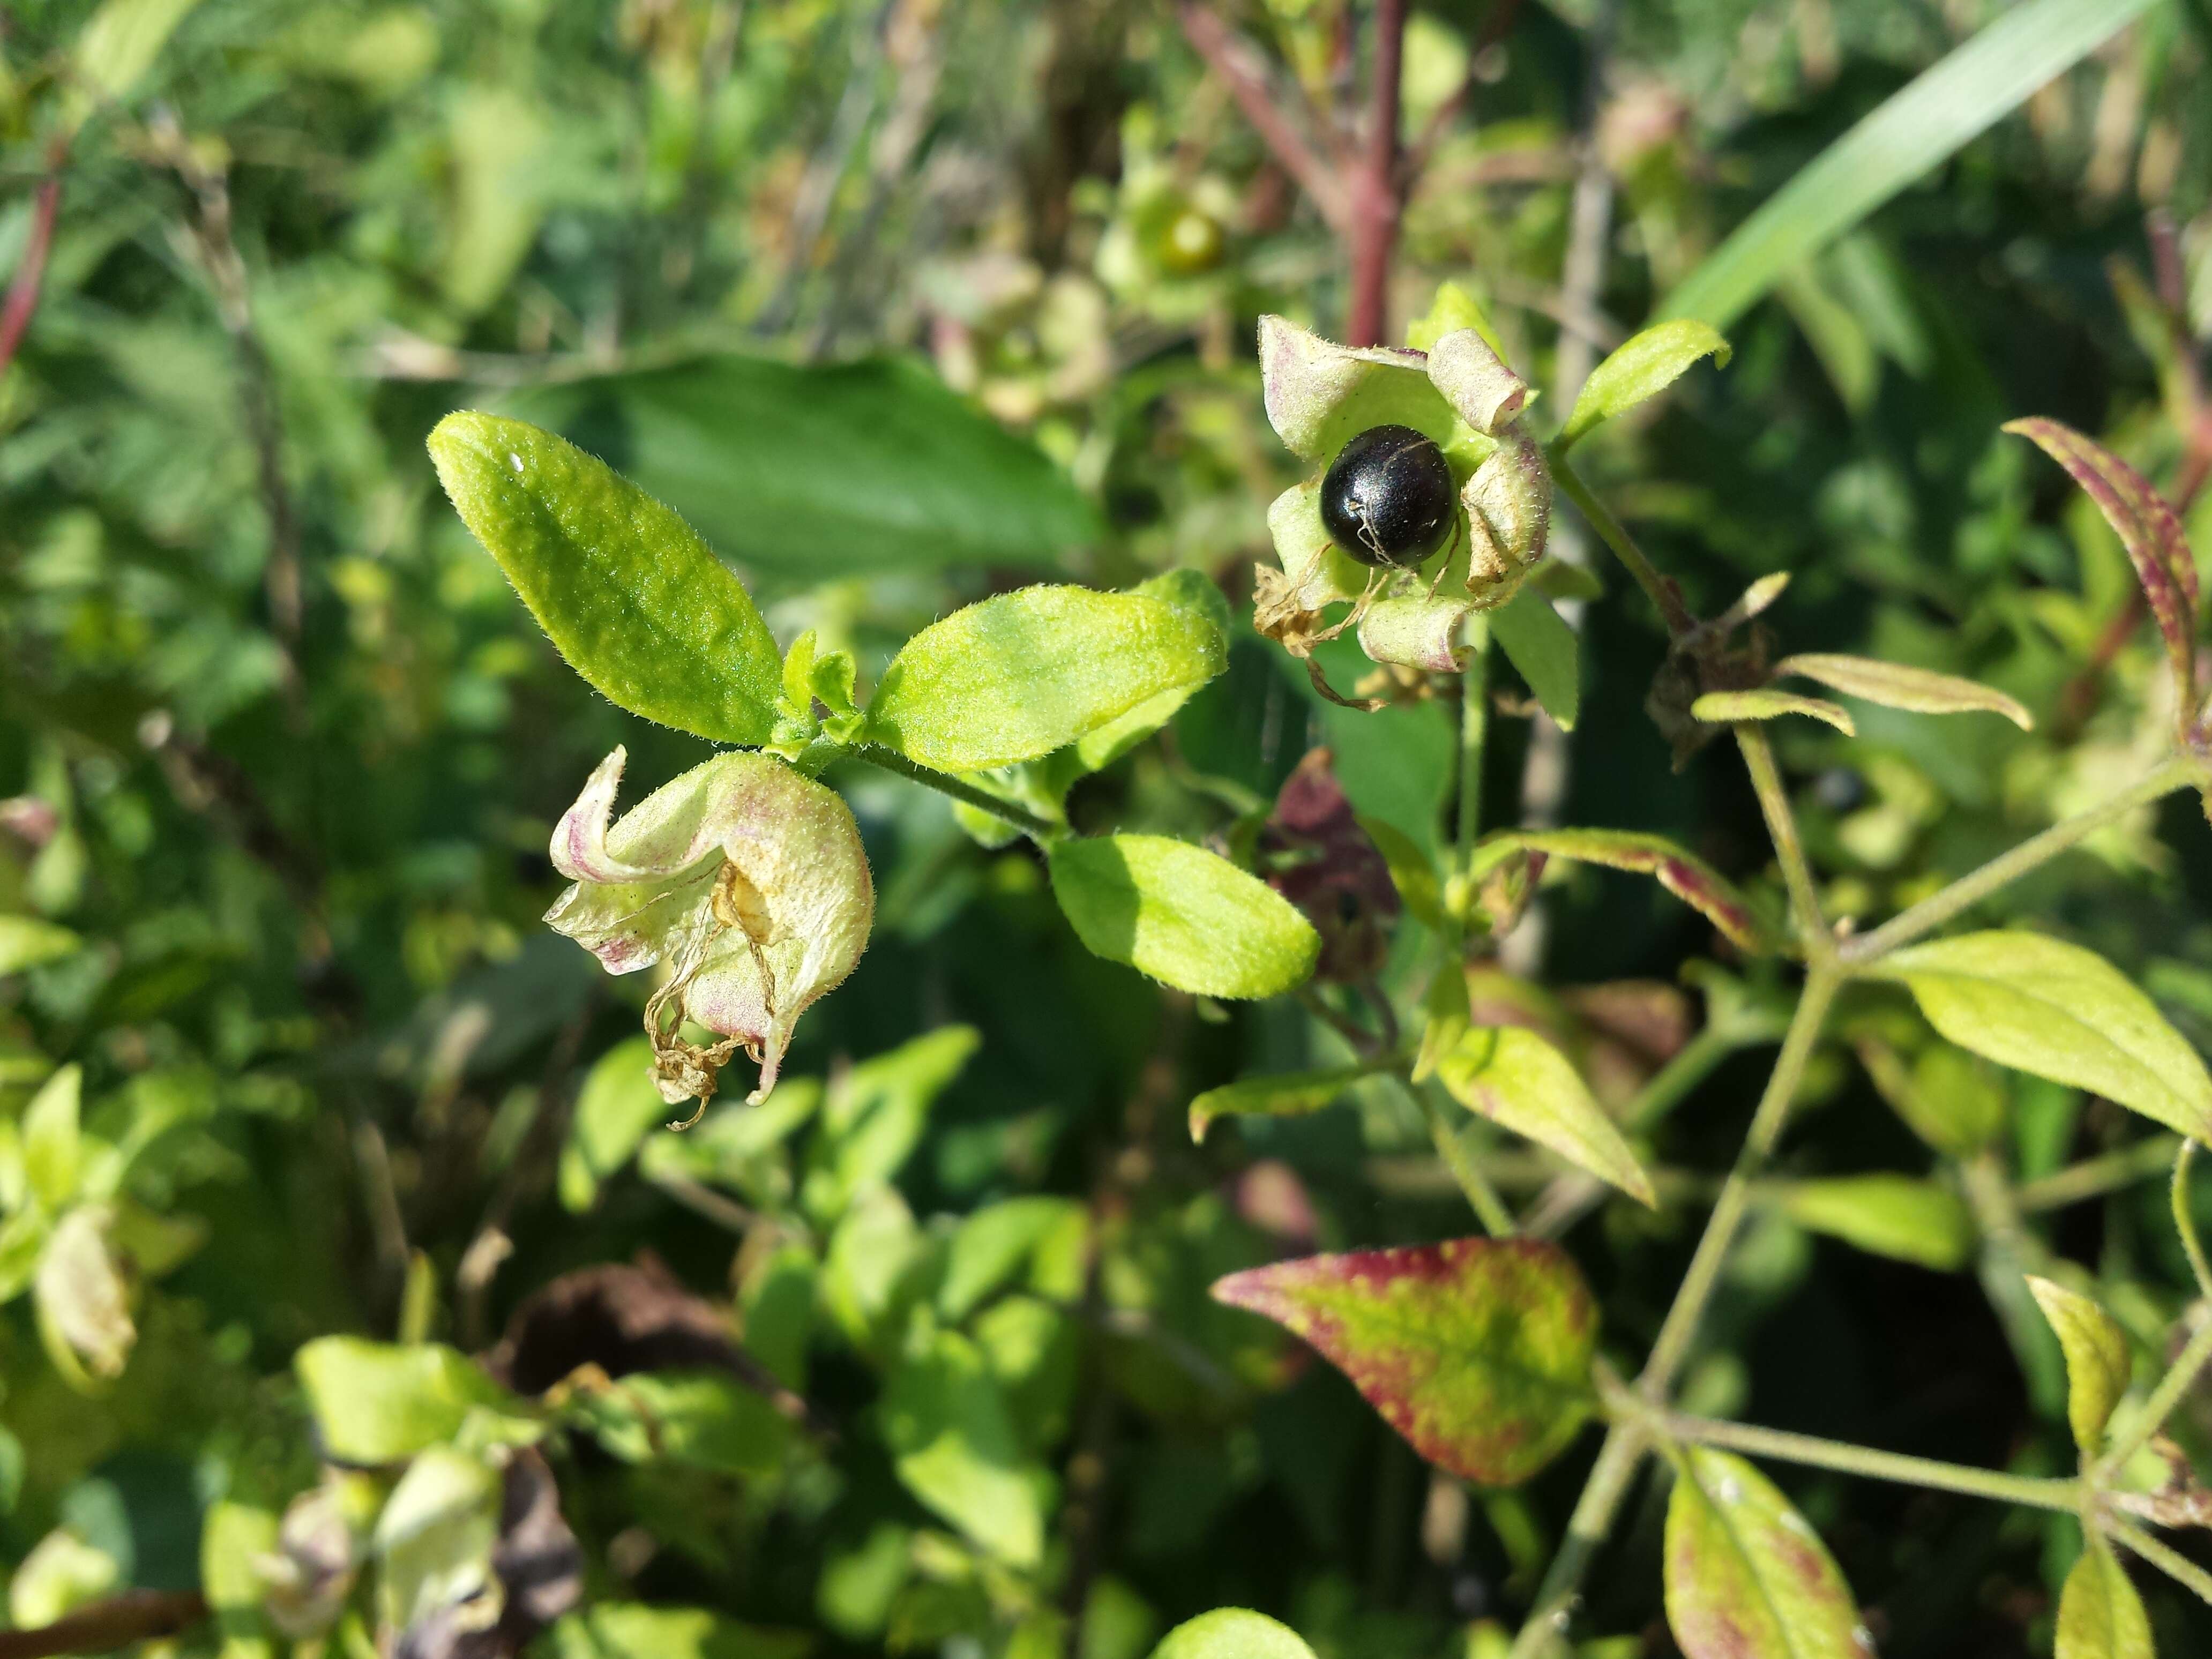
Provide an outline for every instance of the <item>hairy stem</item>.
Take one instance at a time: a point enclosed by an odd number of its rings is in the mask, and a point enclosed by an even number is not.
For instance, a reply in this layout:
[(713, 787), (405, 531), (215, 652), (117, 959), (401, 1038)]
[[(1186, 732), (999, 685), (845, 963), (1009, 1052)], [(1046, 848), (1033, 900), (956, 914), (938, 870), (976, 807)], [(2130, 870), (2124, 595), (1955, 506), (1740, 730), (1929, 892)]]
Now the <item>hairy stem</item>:
[(1738, 721), (1734, 729), (1784, 872), (1796, 921), (1809, 964), (1833, 963), (1836, 954), (1835, 939), (1822, 914), (1814, 882), (1767, 734), (1758, 722)]
[(2175, 1224), (2201, 1296), (2212, 1297), (2212, 1267), (2209, 1267), (2191, 1207), (2189, 1171), (2199, 1143), (2192, 1139), (2185, 1140), (2177, 1154), (2172, 1172), (2171, 1199)]
[(1671, 636), (1678, 640), (1692, 632), (1698, 625), (1673, 581), (1662, 575), (1607, 507), (1595, 495), (1566, 459), (1565, 452), (1555, 445), (1547, 449), (1547, 459), (1557, 488), (1577, 507), (1592, 529), (1625, 568), (1660, 612)]
[(2126, 1464), (2160, 1430), (2212, 1360), (2212, 1318), (2207, 1318), (2172, 1364), (2145, 1405), (2124, 1433), (2116, 1438), (2089, 1474), (2092, 1481), (2100, 1486), (2107, 1485)]
[(1571, 1518), (1565, 1537), (1547, 1571), (1530, 1612), (1510, 1650), (1509, 1659), (1543, 1659), (1563, 1638), (1585, 1574), (1607, 1534), (1650, 1444), (1646, 1430), (1636, 1424), (1615, 1424), (1608, 1432)]
[(2108, 1520), (2106, 1528), (2109, 1535), (2132, 1553), (2174, 1579), (2207, 1603), (2212, 1604), (2212, 1574), (2136, 1525)]
[(1935, 1460), (1905, 1455), (1820, 1437), (1668, 1412), (1656, 1414), (1656, 1424), (1675, 1439), (1766, 1458), (1929, 1489), (2067, 1512), (2078, 1510), (2085, 1492), (2081, 1480), (2019, 1476)]
[(1487, 628), (1479, 617), (1473, 623), (1467, 666), (1462, 680), (1462, 704), (1458, 759), (1456, 842), (1461, 868), (1464, 871), (1480, 833), (1483, 762), (1488, 720), (1488, 667), (1490, 637)]
[(2021, 1213), (2036, 1213), (2059, 1208), (2123, 1188), (2171, 1170), (2182, 1139), (2175, 1135), (2155, 1135), (2020, 1185), (2014, 1193), (2014, 1204)]
[(845, 750), (850, 757), (896, 775), (1000, 818), (1034, 836), (1045, 840), (1066, 835), (1066, 826), (1045, 818), (1021, 806), (995, 796), (957, 777), (916, 763), (897, 751), (880, 744), (863, 744)]
[(1840, 951), (1844, 961), (1856, 965), (1869, 963), (1927, 933), (2128, 813), (2180, 788), (2208, 781), (2208, 764), (2201, 757), (2175, 756), (2134, 787), (2103, 804), (2060, 822), (1959, 879), (1869, 933), (1845, 943)]
[(1430, 1091), (1416, 1086), (1393, 1072), (1391, 1075), (1420, 1109), (1437, 1152), (1469, 1203), (1486, 1233), (1494, 1237), (1513, 1237), (1516, 1230), (1513, 1216), (1497, 1189), (1465, 1145), (1459, 1124), (1454, 1122)]

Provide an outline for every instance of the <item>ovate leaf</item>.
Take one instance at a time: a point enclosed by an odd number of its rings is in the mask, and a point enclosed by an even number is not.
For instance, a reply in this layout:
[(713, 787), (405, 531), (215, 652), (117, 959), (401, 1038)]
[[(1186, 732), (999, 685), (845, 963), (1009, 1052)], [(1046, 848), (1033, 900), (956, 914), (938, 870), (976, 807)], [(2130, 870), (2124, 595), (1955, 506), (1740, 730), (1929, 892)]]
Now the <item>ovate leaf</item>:
[(2069, 1575), (2062, 1592), (2057, 1622), (2055, 1659), (2156, 1659), (2148, 1614), (2123, 1565), (2102, 1539), (2093, 1539)]
[(1306, 1115), (1329, 1106), (1350, 1085), (1375, 1073), (1372, 1066), (1355, 1066), (1245, 1079), (1205, 1091), (1192, 1101), (1188, 1116), (1193, 1141), (1203, 1141), (1214, 1120), (1230, 1115), (1292, 1116)]
[(1054, 893), (1079, 938), (1094, 954), (1129, 965), (1179, 989), (1221, 998), (1259, 998), (1289, 991), (1310, 976), (1318, 955), (1319, 936), (1297, 909), (1261, 882), (1206, 849), (1159, 836), (1124, 835), (1062, 841), (1049, 849), (1049, 866)]
[(2126, 1338), (2118, 1323), (2094, 1300), (2043, 1277), (2028, 1276), (2027, 1284), (2058, 1339), (2066, 1363), (2069, 1391), (2068, 1416), (2076, 1443), (2085, 1457), (2094, 1456), (2102, 1444), (2106, 1426), (2131, 1381), (2132, 1364)]
[(20, 1126), (23, 1175), (30, 1193), (49, 1212), (58, 1212), (77, 1192), (82, 1158), (82, 1143), (80, 1130), (82, 1068), (74, 1064), (58, 1069), (44, 1083), (25, 1109)]
[(999, 596), (957, 611), (910, 639), (884, 673), (866, 712), (866, 736), (923, 765), (954, 773), (985, 770), (1039, 757), (1098, 730), (1155, 699), (1190, 690), (1222, 672), (1226, 647), (1220, 629), (1202, 612), (1147, 595), (1042, 586)]
[(1717, 724), (1742, 720), (1765, 720), (1798, 714), (1822, 720), (1850, 737), (1856, 734), (1855, 724), (1846, 710), (1827, 701), (1765, 688), (1736, 691), (1711, 692), (1699, 696), (1692, 705), (1691, 714), (1698, 721)]
[(1979, 933), (1905, 947), (1873, 963), (1867, 971), (1904, 981), (1936, 1030), (1953, 1042), (2002, 1064), (2095, 1092), (2195, 1138), (2212, 1137), (2212, 1079), (2203, 1062), (2145, 995), (2102, 957), (2085, 949), (2036, 933), (2006, 930)]
[(1289, 1628), (1261, 1614), (1242, 1608), (1220, 1608), (1196, 1617), (1173, 1629), (1153, 1651), (1151, 1659), (1314, 1659), (1313, 1650)]
[(0, 975), (16, 974), (74, 953), (82, 946), (78, 935), (68, 929), (33, 917), (0, 915)]
[(1533, 585), (1524, 584), (1509, 602), (1487, 614), (1487, 623), (1495, 640), (1547, 713), (1563, 730), (1572, 731), (1579, 713), (1579, 641), (1577, 635), (1559, 617), (1548, 599)]
[(1617, 1127), (1564, 1055), (1534, 1031), (1517, 1026), (1485, 1027), (1448, 1018), (1432, 1021), (1415, 1077), (1435, 1075), (1456, 1101), (1501, 1126), (1538, 1143), (1649, 1206), (1656, 1205), (1651, 1183)]
[(1034, 1567), (1042, 1558), (1050, 1480), (1042, 1467), (1024, 1461), (1006, 1401), (975, 1345), (957, 1333), (941, 1330), (921, 1352), (904, 1357), (890, 1376), (879, 1410), (899, 1479), (921, 1502), (991, 1553), (1015, 1567)]
[(610, 699), (635, 714), (720, 742), (756, 745), (769, 739), (781, 684), (781, 654), (743, 585), (677, 514), (566, 441), (521, 422), (465, 410), (445, 417), (428, 443), (441, 481), (465, 522), (496, 560), (542, 628), (580, 675)]
[(317, 1339), (301, 1348), (293, 1360), (326, 1453), (336, 1462), (374, 1466), (403, 1460), (453, 1436), (474, 1406), (511, 1406), (514, 1402), (483, 1370), (457, 1351), (441, 1345), (391, 1346), (348, 1335)]
[(1595, 1337), (1595, 1304), (1572, 1260), (1554, 1245), (1528, 1240), (1462, 1239), (1437, 1244), (1321, 1255), (1233, 1273), (1213, 1285), (1214, 1298), (1272, 1318), (1321, 1351), (1425, 1458), (1449, 1472), (1488, 1486), (1512, 1485), (1530, 1478), (1570, 1443), (1592, 1408), (1590, 1367)]
[(2124, 544), (2164, 639), (2185, 713), (2193, 703), (2195, 629), (2199, 585), (2195, 561), (2175, 510), (2138, 472), (2108, 449), (2059, 422), (2042, 416), (2008, 422), (2003, 430), (2029, 438), (2065, 469), (2090, 496)]
[(1959, 1194), (1935, 1182), (1893, 1175), (1876, 1175), (1789, 1182), (1780, 1189), (1780, 1207), (1802, 1226), (1841, 1239), (1866, 1251), (1941, 1271), (1953, 1271), (1963, 1265), (1972, 1252), (1976, 1235), (1971, 1213)]
[(1835, 690), (1887, 707), (1918, 713), (1936, 714), (1982, 711), (2001, 714), (2024, 731), (2033, 729), (2033, 717), (2015, 698), (1968, 679), (1929, 670), (1848, 655), (1806, 653), (1784, 659), (1773, 670), (1778, 677), (1794, 675), (1814, 680)]
[(1849, 1588), (1819, 1536), (1776, 1487), (1750, 1463), (1731, 1454), (1690, 1446), (1681, 1455), (1667, 1515), (1663, 1544), (1665, 1600), (1668, 1624), (1686, 1659), (1875, 1659), (1875, 1650)]
[(1741, 949), (1755, 952), (1771, 948), (1742, 893), (1709, 865), (1662, 836), (1638, 832), (1580, 829), (1538, 831), (1512, 831), (1488, 838), (1485, 845), (1513, 845), (1555, 857), (1590, 863), (1652, 876), (1666, 889), (1706, 916), (1731, 942)]
[(1563, 452), (1600, 423), (1616, 417), (1660, 392), (1701, 358), (1711, 356), (1718, 366), (1725, 367), (1732, 352), (1728, 342), (1709, 324), (1684, 316), (1651, 326), (1630, 338), (1590, 373), (1555, 444)]

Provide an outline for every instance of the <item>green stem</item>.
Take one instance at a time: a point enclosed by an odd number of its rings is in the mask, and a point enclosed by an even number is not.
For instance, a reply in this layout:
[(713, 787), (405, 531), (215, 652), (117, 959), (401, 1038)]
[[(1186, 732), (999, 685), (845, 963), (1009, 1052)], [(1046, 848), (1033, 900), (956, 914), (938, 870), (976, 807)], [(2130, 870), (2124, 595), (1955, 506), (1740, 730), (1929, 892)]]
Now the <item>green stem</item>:
[(2194, 756), (2176, 756), (2125, 793), (2100, 805), (2060, 822), (1954, 882), (1869, 933), (1845, 943), (1841, 951), (1844, 960), (1853, 964), (1868, 963), (1928, 933), (2120, 817), (2178, 789), (2206, 781), (2207, 763)]
[(1592, 529), (1624, 566), (1660, 612), (1671, 636), (1679, 640), (1692, 632), (1698, 625), (1673, 584), (1661, 574), (1620, 522), (1589, 489), (1565, 459), (1565, 450), (1555, 445), (1546, 451), (1547, 462), (1558, 489), (1577, 507)]
[(2086, 1491), (2081, 1480), (2020, 1476), (1943, 1462), (1890, 1453), (1854, 1444), (1752, 1425), (1698, 1418), (1668, 1412), (1656, 1414), (1656, 1425), (1676, 1439), (1767, 1458), (1882, 1480), (2065, 1512), (2078, 1511)]
[(1480, 617), (1471, 619), (1468, 658), (1462, 678), (1458, 773), (1456, 838), (1460, 869), (1466, 870), (1478, 837), (1481, 807), (1482, 771), (1487, 726), (1489, 629)]
[(1466, 1146), (1458, 1125), (1452, 1121), (1428, 1090), (1416, 1086), (1395, 1073), (1389, 1073), (1422, 1113), (1438, 1155), (1456, 1182), (1487, 1234), (1495, 1238), (1514, 1236), (1516, 1227), (1510, 1208)]
[(879, 744), (864, 744), (847, 750), (850, 757), (901, 776), (1002, 819), (1043, 841), (1066, 836), (1066, 824), (1051, 821), (956, 777), (918, 764), (896, 750)]
[(2134, 1524), (2109, 1519), (2105, 1525), (2107, 1534), (2149, 1564), (2161, 1571), (2208, 1603), (2212, 1603), (2212, 1574)]
[(1766, 732), (1759, 722), (1738, 721), (1733, 728), (1782, 866), (1798, 930), (1810, 965), (1833, 961), (1838, 954), (1833, 934), (1823, 916), (1814, 878)]
[(1612, 1522), (1650, 1446), (1647, 1430), (1633, 1423), (1615, 1423), (1608, 1431), (1569, 1522), (1568, 1530), (1540, 1586), (1530, 1613), (1510, 1650), (1509, 1659), (1542, 1659), (1561, 1644), (1584, 1576), (1611, 1528)]
[(2052, 1174), (2020, 1185), (2014, 1192), (2014, 1204), (2022, 1213), (2039, 1213), (2103, 1195), (2171, 1170), (2182, 1141), (2178, 1135), (2157, 1135), (2076, 1164)]
[(1623, 1127), (1634, 1132), (1647, 1132), (1664, 1118), (1728, 1058), (1741, 1049), (1782, 1037), (1786, 1026), (1777, 1018), (1770, 1027), (1765, 1022), (1705, 1026), (1651, 1077), (1622, 1112)]
[(2176, 1158), (2172, 1175), (2171, 1198), (2176, 1228), (2202, 1297), (2212, 1297), (2212, 1267), (2209, 1267), (2191, 1208), (2188, 1172), (2199, 1143), (2193, 1139), (2185, 1139)]
[(2100, 1487), (2108, 1485), (2134, 1455), (2159, 1431), (2212, 1359), (2212, 1318), (2208, 1318), (2178, 1356), (2126, 1432), (2117, 1438), (2089, 1473), (2092, 1482)]

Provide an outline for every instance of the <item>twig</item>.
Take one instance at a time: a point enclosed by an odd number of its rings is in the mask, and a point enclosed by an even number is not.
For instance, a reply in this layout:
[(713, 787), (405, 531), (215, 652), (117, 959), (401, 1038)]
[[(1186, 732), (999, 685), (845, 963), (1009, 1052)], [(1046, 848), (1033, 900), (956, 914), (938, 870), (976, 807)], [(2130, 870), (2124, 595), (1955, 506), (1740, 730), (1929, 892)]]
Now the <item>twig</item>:
[(49, 170), (39, 187), (28, 236), (0, 312), (0, 377), (10, 366), (39, 303), (57, 220), (62, 185), (61, 169), (66, 156), (66, 143), (58, 139), (49, 154)]
[(1389, 293), (1390, 269), (1404, 203), (1404, 190), (1399, 163), (1402, 58), (1407, 15), (1405, 0), (1376, 0), (1371, 94), (1365, 164), (1353, 173), (1350, 208), (1351, 271), (1346, 328), (1346, 344), (1359, 348), (1383, 343), (1389, 331)]
[(1227, 87), (1244, 116), (1279, 165), (1296, 181), (1324, 220), (1340, 238), (1349, 239), (1352, 233), (1351, 204), (1340, 179), (1275, 99), (1270, 77), (1251, 46), (1235, 33), (1213, 8), (1197, 0), (1186, 0), (1177, 7), (1177, 19), (1190, 46)]
[(0, 1631), (0, 1659), (47, 1659), (48, 1656), (109, 1653), (139, 1642), (173, 1635), (206, 1619), (210, 1610), (201, 1592), (134, 1589), (83, 1606), (52, 1624), (27, 1629)]

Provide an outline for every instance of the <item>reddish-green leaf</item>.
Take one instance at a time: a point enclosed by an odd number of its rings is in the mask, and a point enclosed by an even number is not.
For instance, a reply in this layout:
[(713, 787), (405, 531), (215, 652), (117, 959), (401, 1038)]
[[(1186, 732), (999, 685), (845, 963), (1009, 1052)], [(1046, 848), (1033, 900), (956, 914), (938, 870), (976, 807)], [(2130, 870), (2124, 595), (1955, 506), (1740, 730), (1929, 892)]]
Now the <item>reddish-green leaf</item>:
[(2161, 495), (2129, 465), (2094, 441), (2052, 419), (2033, 417), (2008, 422), (2003, 430), (2030, 439), (2064, 468), (2090, 496), (2119, 538), (2137, 574), (2165, 641), (2182, 695), (2184, 712), (2191, 707), (2194, 673), (2193, 644), (2198, 592), (2195, 562), (2177, 514)]
[(1437, 1244), (1315, 1256), (1233, 1274), (1213, 1285), (1215, 1299), (1270, 1317), (1321, 1351), (1425, 1459), (1454, 1474), (1487, 1485), (1511, 1485), (1530, 1478), (1568, 1444), (1592, 1408), (1590, 1364), (1595, 1337), (1595, 1304), (1571, 1258), (1552, 1244), (1524, 1240), (1462, 1239)]
[(1509, 832), (1488, 838), (1485, 845), (1509, 845), (1557, 857), (1653, 876), (1666, 889), (1704, 915), (1738, 948), (1755, 952), (1771, 949), (1749, 905), (1740, 890), (1710, 866), (1662, 836), (1632, 831), (1572, 829), (1554, 830)]
[(1875, 1650), (1847, 1583), (1818, 1535), (1782, 1493), (1750, 1463), (1732, 1454), (1692, 1446), (1683, 1452), (1668, 1507), (1664, 1539), (1665, 1603), (1670, 1627), (1686, 1659), (1875, 1659)]

